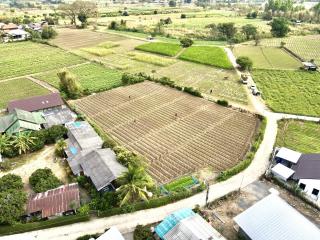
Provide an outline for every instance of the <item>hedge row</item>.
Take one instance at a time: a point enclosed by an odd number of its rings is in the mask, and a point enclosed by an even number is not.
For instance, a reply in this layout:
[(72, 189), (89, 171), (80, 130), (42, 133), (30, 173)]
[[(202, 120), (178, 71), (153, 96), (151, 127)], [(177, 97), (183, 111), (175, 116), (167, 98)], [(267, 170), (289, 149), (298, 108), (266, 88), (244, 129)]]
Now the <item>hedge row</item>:
[(21, 223), (11, 226), (0, 226), (0, 236), (7, 235), (16, 234), (25, 232), (38, 230), (62, 226), (74, 223), (89, 221), (91, 216), (87, 215), (74, 215), (72, 216), (67, 216), (59, 217), (55, 219), (37, 222), (27, 223), (23, 224)]

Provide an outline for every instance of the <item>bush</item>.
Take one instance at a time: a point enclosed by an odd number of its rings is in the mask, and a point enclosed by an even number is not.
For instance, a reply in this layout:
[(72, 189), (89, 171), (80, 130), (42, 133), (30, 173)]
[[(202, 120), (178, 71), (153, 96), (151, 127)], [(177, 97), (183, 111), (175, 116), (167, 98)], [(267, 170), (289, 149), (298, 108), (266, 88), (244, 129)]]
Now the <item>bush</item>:
[(86, 240), (95, 239), (99, 237), (101, 235), (99, 234), (88, 234), (77, 238), (76, 240)]
[(188, 93), (194, 96), (201, 97), (202, 97), (201, 93), (197, 90), (192, 87), (184, 87), (183, 91)]
[(183, 48), (187, 48), (193, 45), (193, 40), (189, 38), (182, 38), (180, 41), (180, 43)]
[(181, 14), (180, 18), (183, 19), (187, 18), (186, 14)]
[(253, 63), (251, 59), (249, 57), (245, 56), (241, 56), (236, 59), (236, 63), (239, 64), (240, 68), (240, 70), (244, 71), (245, 70), (251, 70), (253, 65)]
[(222, 106), (228, 107), (229, 105), (228, 101), (224, 100), (217, 100), (217, 104), (221, 105)]
[(12, 174), (7, 174), (0, 178), (0, 192), (3, 191), (10, 189), (13, 190), (22, 190), (23, 188), (23, 184), (22, 179), (20, 176)]
[(117, 30), (119, 28), (119, 24), (115, 21), (111, 21), (110, 25), (107, 27), (112, 30)]
[(134, 240), (150, 240), (154, 239), (153, 234), (150, 229), (150, 226), (147, 226), (137, 225), (134, 231)]
[(157, 78), (153, 78), (152, 81), (159, 83), (162, 85), (170, 86), (171, 87), (175, 87), (175, 82), (171, 80), (169, 79), (171, 78), (166, 77), (162, 77), (158, 79)]
[(176, 7), (176, 1), (174, 0), (170, 0), (169, 2), (169, 6), (172, 7)]
[(147, 79), (146, 78), (143, 74), (137, 74), (123, 73), (121, 80), (122, 80), (123, 85), (127, 85), (143, 82), (143, 81)]
[(41, 37), (43, 39), (51, 39), (57, 36), (57, 33), (52, 27), (46, 26), (45, 27), (44, 26), (42, 30)]
[(45, 169), (39, 169), (32, 173), (32, 174), (29, 178), (29, 182), (32, 187), (33, 190), (38, 193), (41, 192), (45, 192), (45, 191), (59, 187), (62, 183), (53, 173), (51, 169), (47, 168), (43, 168)]

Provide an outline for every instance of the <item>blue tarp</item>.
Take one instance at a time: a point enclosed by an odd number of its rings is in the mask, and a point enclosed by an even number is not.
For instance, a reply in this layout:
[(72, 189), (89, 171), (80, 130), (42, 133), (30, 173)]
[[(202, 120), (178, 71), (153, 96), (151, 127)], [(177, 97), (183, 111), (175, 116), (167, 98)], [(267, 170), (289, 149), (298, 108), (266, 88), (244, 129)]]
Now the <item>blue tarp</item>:
[(73, 147), (71, 147), (69, 148), (71, 153), (74, 155), (76, 155), (78, 151), (77, 148)]
[(166, 217), (160, 224), (155, 227), (155, 231), (160, 238), (163, 239), (164, 236), (172, 229), (183, 219), (187, 218), (191, 216), (193, 216), (196, 214), (191, 210), (193, 209), (185, 208), (180, 210), (179, 210)]
[(81, 122), (74, 122), (73, 125), (78, 128), (81, 127), (82, 123), (81, 125)]

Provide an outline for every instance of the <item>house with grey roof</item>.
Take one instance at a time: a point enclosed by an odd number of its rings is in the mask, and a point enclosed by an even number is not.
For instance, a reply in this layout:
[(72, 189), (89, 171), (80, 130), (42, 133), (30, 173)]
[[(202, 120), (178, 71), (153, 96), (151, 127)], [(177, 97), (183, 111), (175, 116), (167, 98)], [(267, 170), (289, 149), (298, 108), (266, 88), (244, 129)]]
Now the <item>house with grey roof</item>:
[(234, 220), (239, 229), (238, 231), (240, 235), (246, 239), (251, 240), (295, 240), (320, 239), (320, 229), (276, 194), (270, 194), (234, 218)]
[(46, 123), (44, 126), (45, 128), (49, 128), (56, 125), (65, 125), (65, 124), (73, 122), (77, 119), (77, 115), (68, 108), (67, 107), (65, 108), (57, 109), (53, 109), (47, 110), (43, 112), (43, 117), (45, 118), (46, 122)]
[(14, 109), (11, 113), (2, 117), (0, 117), (0, 134), (4, 133), (10, 135), (15, 134), (26, 131), (37, 131), (43, 128), (43, 126), (46, 122), (41, 113), (34, 112), (30, 112), (18, 109)]

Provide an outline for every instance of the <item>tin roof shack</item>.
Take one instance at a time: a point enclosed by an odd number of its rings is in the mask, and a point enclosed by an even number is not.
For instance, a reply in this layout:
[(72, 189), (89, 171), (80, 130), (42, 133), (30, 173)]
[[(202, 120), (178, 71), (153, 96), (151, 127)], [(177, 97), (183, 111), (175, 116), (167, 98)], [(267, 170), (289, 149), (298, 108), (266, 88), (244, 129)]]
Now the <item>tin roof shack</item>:
[(207, 222), (199, 215), (195, 213), (190, 209), (186, 208), (187, 209), (182, 209), (175, 212), (165, 218), (160, 224), (156, 226), (155, 231), (159, 238), (165, 240), (188, 240), (199, 239), (222, 240), (226, 239), (219, 233)]
[(286, 166), (287, 167), (291, 168), (291, 166), (296, 165), (298, 161), (301, 156), (301, 153), (292, 150), (284, 147), (281, 147), (277, 152), (275, 156), (275, 159), (277, 163), (281, 163), (281, 164)]
[(24, 41), (29, 39), (31, 35), (27, 32), (21, 29), (13, 29), (15, 30), (11, 30), (7, 31), (6, 36), (4, 38), (4, 42), (11, 42), (20, 41)]
[(14, 109), (11, 113), (0, 118), (0, 133), (5, 133), (9, 135), (10, 135), (25, 131), (37, 131), (41, 129), (46, 122), (41, 113), (33, 113), (26, 111), (18, 109)]
[(51, 94), (22, 99), (18, 100), (14, 100), (9, 102), (7, 108), (8, 112), (10, 113), (16, 109), (16, 108), (31, 112), (43, 111), (47, 110), (60, 108), (65, 107), (65, 105), (59, 93), (51, 93)]
[(57, 108), (49, 110), (45, 110), (45, 111), (43, 114), (44, 117), (46, 121), (45, 128), (49, 128), (55, 125), (64, 125), (68, 123), (74, 122), (77, 118), (77, 115), (73, 112), (67, 107), (65, 108), (60, 108), (62, 109)]
[(72, 183), (74, 184), (65, 185), (42, 193), (38, 193), (30, 197), (27, 204), (27, 214), (30, 216), (41, 216), (42, 219), (47, 219), (51, 217), (67, 214), (71, 212), (73, 213), (76, 208), (80, 207), (80, 199), (79, 188), (77, 183)]
[(239, 234), (243, 236), (245, 239), (256, 240), (269, 240), (273, 239), (280, 240), (293, 240), (320, 239), (320, 230), (311, 222), (277, 195), (275, 194), (270, 194), (270, 195), (261, 200), (234, 218), (234, 220), (239, 227)]

